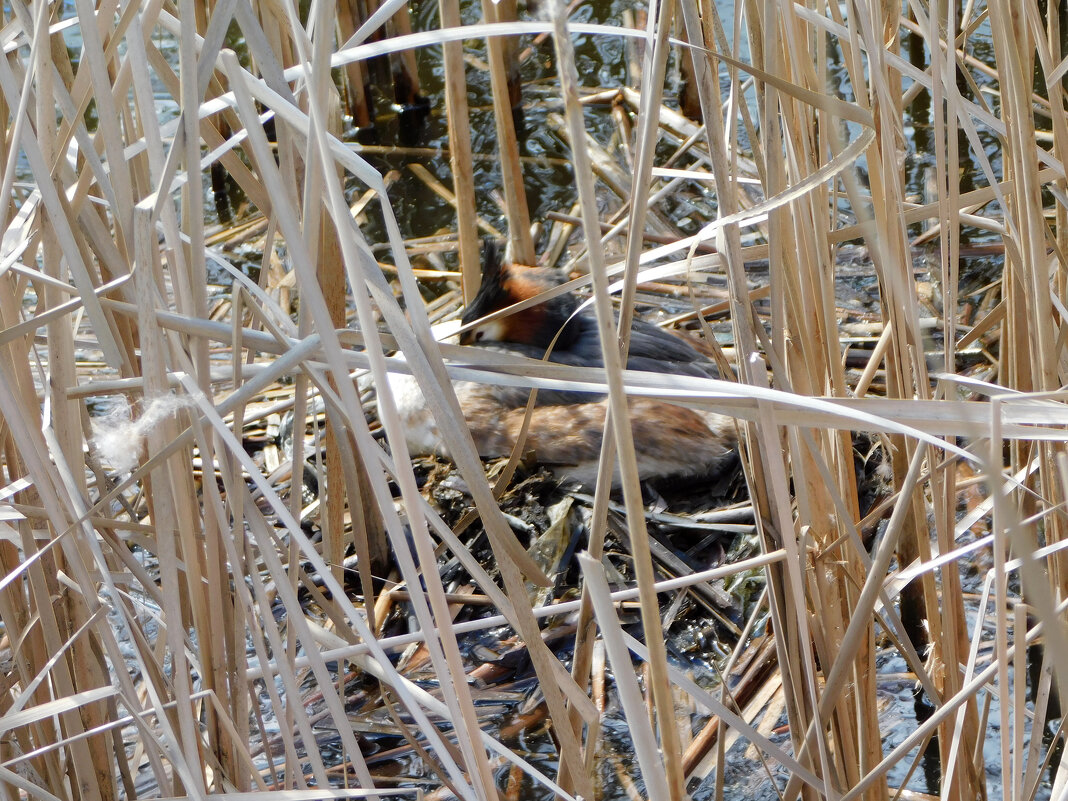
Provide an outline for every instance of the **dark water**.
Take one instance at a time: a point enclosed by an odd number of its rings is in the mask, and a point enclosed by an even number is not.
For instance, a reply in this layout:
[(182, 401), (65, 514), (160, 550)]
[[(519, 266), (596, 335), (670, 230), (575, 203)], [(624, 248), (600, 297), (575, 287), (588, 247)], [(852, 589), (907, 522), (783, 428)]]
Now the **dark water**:
[[(528, 206), (532, 221), (544, 219), (547, 211), (568, 211), (575, 200), (568, 148), (546, 121), (550, 111), (560, 112), (561, 104), (554, 92), (555, 56), (551, 40), (546, 40), (520, 65), (524, 91), (525, 129), (519, 143)], [(466, 65), (477, 214), (499, 230), (506, 229), (503, 209), (498, 201), (502, 185), (489, 72), (471, 64)], [(381, 171), (398, 170), (401, 176), (389, 189), (391, 204), (405, 236), (417, 237), (455, 231), (455, 210), (404, 167), (411, 158), (401, 151), (394, 156), (371, 154), (364, 156)], [(440, 47), (428, 47), (417, 54), (423, 94), (430, 99), (430, 114), (416, 139), (415, 146), (442, 149), (441, 155), (418, 160), (446, 187), (452, 186), (443, 90), (443, 70)], [(605, 86), (622, 85), (621, 43), (590, 42), (590, 37), (581, 37), (577, 44), (582, 63), (603, 79)], [(384, 88), (375, 90), (379, 140), (384, 146), (399, 141), (399, 118)], [(438, 27), (437, 2), (422, 2), (415, 5), (413, 25), (421, 30)], [(609, 115), (592, 108), (586, 116), (589, 129), (599, 140), (608, 141), (613, 127)], [(385, 239), (377, 209), (364, 232), (372, 243)], [(465, 44), (480, 62), (486, 59), (484, 44), (469, 41)], [(476, 22), (481, 18), (475, 7), (465, 3), (462, 16), (465, 22)], [(455, 255), (446, 256), (447, 265), (455, 266)], [(589, 17), (593, 10), (584, 7), (582, 16)], [(616, 69), (606, 64), (620, 64)]]

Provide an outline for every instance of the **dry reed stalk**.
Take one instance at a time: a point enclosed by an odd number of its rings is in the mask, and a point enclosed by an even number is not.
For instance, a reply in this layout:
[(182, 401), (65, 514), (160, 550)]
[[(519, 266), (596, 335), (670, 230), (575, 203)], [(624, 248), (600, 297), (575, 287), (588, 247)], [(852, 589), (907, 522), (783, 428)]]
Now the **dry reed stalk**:
[[(345, 81), (344, 86), (349, 114), (356, 128), (370, 130), (374, 122), (374, 111), (373, 102), (370, 96), (370, 84), (367, 79), (364, 65), (360, 62), (353, 62), (345, 67)], [(361, 22), (355, 0), (342, 0), (336, 4), (338, 32), (341, 40), (348, 41), (356, 34), (358, 22)]]
[[(790, 773), (786, 797), (889, 798), (889, 772), (938, 734), (946, 797), (973, 797), (985, 788), (986, 715), (998, 715), (1004, 797), (1026, 798), (1040, 782), (1053, 753), (1036, 736), (1053, 688), (1065, 686), (1064, 579), (1065, 418), (1063, 208), (1048, 225), (1042, 192), (1063, 197), (1065, 121), (1053, 114), (1048, 137), (1032, 109), (1036, 63), (1044, 79), (1043, 108), (1061, 108), (1059, 19), (1042, 19), (1036, 2), (989, 4), (1000, 117), (958, 87), (956, 71), (976, 67), (961, 51), (979, 33), (978, 19), (912, 3), (916, 32), (935, 55), (926, 69), (899, 57), (899, 11), (740, 2), (729, 37), (711, 2), (676, 7), (691, 44), (705, 133), (662, 110), (672, 2), (654, 8), (648, 32), (524, 22), (424, 33), (338, 49), (331, 3), (307, 21), (292, 2), (254, 11), (244, 3), (95, 5), (79, 1), (79, 60), (69, 63), (62, 26), (49, 29), (48, 4), (11, 4), (0, 76), (3, 244), (0, 253), (0, 448), (5, 468), (0, 614), (15, 666), (1, 697), (0, 785), (54, 798), (131, 796), (143, 770), (166, 796), (281, 788), (359, 798), (360, 791), (328, 790), (337, 769), (318, 747), (319, 726), (337, 728), (349, 779), (368, 789), (376, 782), (348, 719), (347, 665), (385, 685), (391, 719), (436, 765), (443, 784), (465, 799), (495, 798), (498, 758), (560, 797), (596, 795), (605, 677), (597, 653), (608, 650), (648, 793), (681, 798), (686, 791), (673, 688), (719, 717), (717, 776), (739, 736)], [(496, 85), (499, 36), (555, 29), (574, 171), (592, 274), (557, 291), (591, 283), (609, 367), (599, 372), (470, 352), (436, 343), (382, 175), (331, 134), (331, 69), (442, 42), (455, 68), (464, 38), (488, 34)], [(657, 593), (713, 574), (655, 582), (624, 412), (628, 391), (736, 415), (743, 431), (749, 483), (768, 554), (769, 593), (780, 672), (742, 712), (686, 678), (666, 657)], [(506, 525), (449, 387), (453, 376), (534, 388), (572, 380), (607, 392), (619, 459), (636, 570), (646, 643), (624, 636), (599, 560), (608, 498), (602, 482), (585, 571), (600, 633), (584, 624), (571, 678), (543, 640), (540, 619), (560, 609), (532, 611), (523, 578), (546, 579)], [(725, 275), (733, 319), (739, 385), (622, 373), (608, 291), (622, 290), (622, 320), (630, 319), (637, 284), (705, 274)], [(456, 601), (437, 571), (442, 546), (471, 573), (474, 593), (518, 631), (536, 668), (561, 753), (561, 776), (550, 778), (485, 733), (458, 637), (490, 622), (455, 623)], [(388, 370), (415, 373), (486, 525), (504, 586), (493, 580), (420, 493), (385, 382)], [(584, 129), (567, 30), (645, 40), (647, 65), (626, 103), (637, 112), (632, 172)], [(224, 319), (211, 318), (202, 169), (222, 163), (264, 216), (260, 284), (236, 273)], [(871, 250), (883, 316), (879, 343), (859, 380), (845, 372), (836, 298), (837, 246), (861, 237)], [(295, 379), (296, 435), (289, 504), (244, 448), (254, 404), (281, 378)], [(932, 719), (884, 751), (876, 702), (875, 633), (884, 631), (937, 708)], [(893, 513), (872, 555), (861, 545), (849, 429), (889, 435), (895, 472)], [(961, 226), (1001, 232), (1007, 256), (1000, 294), (966, 327), (959, 317)], [(325, 545), (311, 542), (298, 524), (307, 399), (312, 389), (325, 403), (327, 464)], [(923, 206), (906, 205), (900, 172), (905, 102), (925, 90), (934, 97), (934, 196)], [(931, 332), (917, 299), (908, 226), (924, 220), (940, 246), (942, 381), (932, 394), (925, 357)], [(677, 237), (659, 202), (710, 167), (719, 219), (699, 236), (643, 251), (647, 219)], [(147, 431), (126, 431), (137, 467), (126, 476), (94, 440), (84, 399), (108, 392), (132, 399)], [(375, 635), (391, 602), (371, 587), (372, 520), (381, 520), (420, 631), (397, 639)], [(346, 183), (379, 200), (406, 316), (345, 200)], [(629, 208), (631, 230), (621, 264), (605, 265), (594, 176)], [(431, 697), (387, 657), (389, 650), (420, 641), (443, 696)], [(958, 373), (956, 356), (973, 342), (999, 337), (997, 384)], [(1023, 712), (1026, 645), (1042, 637), (1046, 665), (1032, 723)], [(977, 460), (991, 496), (960, 517), (956, 465)], [(986, 546), (995, 559), (980, 601), (965, 597), (959, 568)], [(346, 596), (339, 564), (349, 537), (356, 537), (366, 610)], [(510, 236), (529, 239), (518, 159), (510, 156)], [(370, 429), (356, 383), (366, 373), (377, 386), (387, 453)], [(837, 53), (856, 99), (837, 98), (829, 88), (825, 49)], [(793, 754), (769, 741), (766, 726), (780, 703), (788, 712)], [(473, 217), (458, 227), (465, 292), (475, 267)], [(453, 161), (458, 208), (473, 210), (469, 163)], [(956, 177), (970, 158), (988, 185), (966, 192)], [(359, 335), (343, 335), (342, 292), (352, 295)], [(244, 34), (242, 58), (222, 48), (232, 21)], [(928, 626), (929, 665), (909, 638), (918, 623)], [(753, 288), (746, 267), (767, 258), (768, 286)], [(988, 159), (979, 133), (1002, 137), (1003, 160)], [(847, 397), (864, 394), (884, 369), (889, 398)], [(640, 658), (651, 691), (641, 698), (630, 655)], [(168, 92), (178, 117), (161, 122), (155, 102)], [(654, 158), (664, 140), (680, 147), (667, 165)], [(300, 293), (299, 323), (289, 318), (288, 292)], [(743, 249), (743, 226), (769, 239)], [(959, 541), (994, 514), (977, 543)], [(506, 92), (495, 91), (496, 111), (511, 115)], [(449, 133), (461, 136), (466, 112), (456, 111)], [(743, 133), (754, 153), (751, 167), (738, 150)], [(462, 71), (452, 70), (451, 93), (463, 95)], [(291, 273), (275, 277), (282, 245)], [(852, 168), (864, 156), (867, 187)], [(311, 620), (303, 592), (322, 612)], [(454, 744), (433, 718), (451, 723)], [(839, 222), (846, 205), (858, 222)]]
[[(597, 511), (601, 513), (615, 470), (613, 451), (617, 451), (636, 576), (641, 600), (646, 641), (652, 652), (649, 681), (662, 750), (658, 754), (651, 729), (639, 729), (633, 702), (627, 713), (634, 733), (645, 732), (644, 744), (636, 744), (643, 777), (652, 794), (678, 800), (685, 795), (673, 699), (666, 671), (666, 652), (656, 596), (652, 588), (654, 576), (638, 481), (634, 447), (623, 386), (621, 356), (614, 343), (618, 335), (614, 328), (600, 238), (592, 171), (578, 96), (578, 77), (570, 37), (561, 5), (553, 8), (558, 73), (564, 101), (568, 136), (571, 146), (580, 207), (587, 242), (589, 266), (608, 388), (609, 409), (606, 427), (611, 423), (611, 436), (606, 436), (601, 456)], [(658, 6), (662, 15), (657, 20), (661, 37), (665, 37), (674, 10), (671, 2)], [(664, 38), (659, 39), (659, 50), (650, 42), (653, 53), (649, 60), (660, 68), (653, 71), (663, 76)], [(630, 261), (636, 267), (641, 238), (636, 232), (629, 243), (632, 254)], [(646, 170), (640, 170), (634, 180), (644, 182), (651, 162), (648, 141), (644, 147)], [(623, 331), (629, 329), (629, 316), (625, 309), (620, 322)], [(647, 117), (647, 130), (653, 130), (650, 107)], [(586, 565), (587, 582), (591, 580), (593, 567)], [(578, 789), (583, 785), (578, 776), (571, 776)], [(638, 214), (634, 225), (642, 226), (644, 218)], [(613, 661), (621, 660), (626, 651), (618, 652)], [(644, 201), (635, 205), (642, 212), (646, 211)]]
[[(628, 240), (623, 268), (624, 277), (617, 335), (625, 355), (628, 340), (647, 214), (653, 204), (649, 201), (652, 170), (660, 120), (661, 94), (652, 87), (662, 87), (668, 55), (667, 36), (675, 6), (669, 2), (654, 7), (646, 37), (644, 73), (650, 78), (647, 91), (641, 95), (638, 113), (637, 155), (627, 203), (630, 209)], [(655, 646), (650, 679), (653, 685), (652, 698), (647, 699), (654, 707), (661, 736), (662, 758), (671, 797), (679, 797), (684, 787), (682, 753), (678, 731), (673, 720), (674, 705), (665, 690), (669, 683), (664, 672), (663, 654)], [(600, 559), (604, 534), (604, 522), (609, 487), (607, 478), (613, 474), (616, 457), (614, 436), (605, 436), (601, 458), (601, 475), (594, 507), (594, 528), (591, 536), (590, 553)], [(573, 672), (583, 683), (592, 640), (583, 638), (587, 633), (585, 622), (588, 612), (585, 608), (580, 618)], [(648, 586), (643, 560), (648, 559), (648, 547), (642, 527), (632, 525), (632, 542), (637, 538), (635, 555), (639, 587)], [(644, 595), (643, 606), (647, 642), (659, 642), (661, 635), (650, 596)], [(642, 763), (643, 776), (661, 763), (646, 758)], [(591, 252), (591, 271), (596, 285), (595, 260)], [(586, 216), (587, 242), (592, 242), (589, 220)], [(635, 514), (635, 508), (628, 495), (628, 514)], [(571, 135), (574, 149), (575, 131), (572, 126)], [(615, 232), (609, 230), (604, 242)], [(576, 160), (576, 173), (581, 168)], [(587, 748), (593, 750), (594, 746), (588, 743)]]
[[(462, 289), (465, 302), (473, 299), (481, 280), (481, 258), (477, 240), (477, 223), (471, 147), (471, 134), (462, 46), (458, 41), (443, 44), (443, 62), (445, 77), (445, 99), (448, 127), (450, 134), (449, 150), (457, 215), (457, 232), (459, 243), (459, 260), (462, 277)], [(439, 12), (442, 28), (458, 27), (460, 23), (459, 0), (439, 0)]]
[[(865, 766), (876, 763), (880, 739), (875, 705), (873, 620), (851, 643), (843, 639), (850, 621), (858, 620), (849, 588), (863, 583), (864, 571), (858, 539), (841, 541), (848, 522), (858, 517), (849, 437), (831, 432), (819, 434), (815, 450), (805, 446), (798, 430), (789, 430), (786, 436), (799, 522), (815, 550), (807, 590), (812, 607), (821, 610), (810, 629), (798, 620), (793, 641), (809, 659), (817, 659), (827, 677), (827, 688), (840, 699), (831, 709), (820, 701), (808, 669), (803, 677), (809, 697), (793, 701), (798, 720), (823, 731), (829, 726), (826, 751), (821, 748), (822, 768), (852, 787)], [(816, 190), (774, 211), (769, 218), (769, 240), (771, 244), (772, 329), (784, 337), (773, 345), (785, 374), (776, 375), (777, 383), (805, 395), (843, 396), (845, 383), (837, 348), (826, 348), (837, 340), (833, 286), (819, 278), (827, 272), (832, 255), (825, 238), (829, 204), (826, 192)], [(761, 129), (764, 153), (786, 152), (786, 159), (768, 159), (765, 172), (769, 192), (779, 193), (819, 168), (825, 157), (813, 135), (813, 109), (777, 88), (765, 88), (765, 118), (776, 122)], [(795, 62), (786, 51), (771, 47), (765, 51), (765, 69), (805, 87), (823, 88), (822, 65)], [(785, 42), (807, 37), (791, 10), (784, 8), (778, 22)], [(853, 665), (844, 693), (839, 691), (844, 679), (830, 680), (828, 665)], [(829, 465), (833, 481), (824, 483), (816, 460)]]
[[(518, 140), (509, 92), (509, 71), (506, 62), (506, 52), (515, 52), (504, 45), (501, 38), (494, 36), (487, 39), (487, 54), (490, 73), (496, 129), (506, 215), (508, 219), (508, 232), (513, 258), (519, 263), (532, 265), (536, 263), (533, 241), (530, 234), (530, 220), (522, 168), (519, 158)], [(487, 23), (501, 22), (500, 15), (507, 11), (491, 0), (482, 0), (483, 17)]]

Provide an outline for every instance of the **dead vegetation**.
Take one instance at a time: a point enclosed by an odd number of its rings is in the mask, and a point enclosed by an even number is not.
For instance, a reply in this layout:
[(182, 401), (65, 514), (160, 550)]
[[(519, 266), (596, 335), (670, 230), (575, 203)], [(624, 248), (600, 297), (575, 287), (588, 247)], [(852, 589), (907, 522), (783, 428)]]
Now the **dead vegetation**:
[[(1, 67), (0, 448), (1, 789), (4, 798), (95, 799), (277, 793), (296, 798), (717, 798), (760, 792), (770, 798), (911, 798), (926, 753), (947, 799), (1061, 797), (1057, 690), (1068, 671), (1066, 526), (1066, 221), (1063, 17), (1032, 0), (907, 7), (810, 3), (654, 3), (621, 27), (571, 20), (559, 4), (516, 21), (508, 3), (484, 3), (485, 22), (461, 27), (457, 3), (441, 0), (435, 28), (411, 34), (403, 2), (385, 2), (362, 28), (349, 3), (79, 3), (5, 5)], [(552, 364), (479, 361), (438, 336), (478, 285), (478, 233), (504, 232), (517, 259), (561, 267), (590, 299), (610, 343), (613, 312), (642, 313), (715, 343), (733, 380), (623, 373), (613, 342), (603, 372)], [(610, 470), (591, 497), (565, 491), (522, 457), (482, 465), (448, 380), (463, 368), (465, 377), (537, 388), (568, 380), (601, 385), (613, 410), (604, 463), (620, 465), (622, 492), (609, 495)], [(642, 495), (626, 413), (627, 394), (662, 397), (738, 419), (745, 483), (666, 495), (667, 506)], [(442, 61), (448, 148), (357, 144), (348, 123), (370, 124), (374, 98), (361, 92), (376, 69), (397, 76), (398, 120), (376, 119), (385, 140), (421, 103), (411, 55)], [(455, 462), (407, 458), (402, 424), (383, 386), (389, 370), (415, 375)], [(523, 157), (514, 128), (514, 69), (534, 58), (544, 73), (524, 114), (563, 143), (560, 156)], [(456, 210), (445, 232), (409, 232), (394, 187), (412, 179)], [(604, 88), (576, 69), (575, 36), (623, 40), (624, 79)], [(570, 205), (532, 219), (523, 178), (546, 164), (571, 176)], [(467, 86), (476, 79), (491, 86), (495, 152), (474, 150)], [(916, 687), (928, 715), (919, 724), (882, 702), (897, 686)], [(866, 497), (866, 447), (881, 443), (889, 491)], [(223, 224), (209, 199), (228, 180), (246, 205)], [(966, 266), (981, 257), (999, 266), (990, 282), (976, 288)], [(906, 187), (902, 163), (923, 158), (925, 186)], [(686, 78), (680, 102), (704, 126), (671, 109), (675, 69)], [(477, 164), (500, 165), (500, 185), (476, 186)]]

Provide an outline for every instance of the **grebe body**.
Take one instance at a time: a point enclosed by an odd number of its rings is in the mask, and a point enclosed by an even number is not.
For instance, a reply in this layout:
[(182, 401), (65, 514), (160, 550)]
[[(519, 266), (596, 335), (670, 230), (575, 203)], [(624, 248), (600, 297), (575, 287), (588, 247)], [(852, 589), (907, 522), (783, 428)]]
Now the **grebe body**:
[[(689, 478), (712, 476), (732, 457), (736, 445), (734, 421), (720, 414), (701, 412), (656, 399), (632, 396), (628, 402), (639, 475), (642, 480), (670, 477)], [(579, 299), (568, 293), (516, 313), (469, 329), (460, 339), (465, 346), (543, 359), (555, 336), (556, 340), (548, 357), (549, 362), (597, 369), (604, 366), (596, 321), (591, 311), (578, 311)], [(523, 450), (532, 451), (537, 462), (551, 468), (560, 479), (592, 486), (596, 480), (608, 404), (604, 396), (584, 391), (539, 389)], [(530, 389), (456, 381), (453, 386), (480, 456), (485, 459), (507, 456), (514, 447), (525, 416)], [(487, 242), (481, 288), (463, 316), (464, 325), (560, 285), (565, 279), (553, 270), (501, 264), (495, 243)], [(686, 339), (638, 319), (631, 328), (627, 370), (718, 378), (716, 366)], [(391, 374), (390, 383), (406, 428), (407, 444), (412, 455), (450, 456), (414, 377)]]

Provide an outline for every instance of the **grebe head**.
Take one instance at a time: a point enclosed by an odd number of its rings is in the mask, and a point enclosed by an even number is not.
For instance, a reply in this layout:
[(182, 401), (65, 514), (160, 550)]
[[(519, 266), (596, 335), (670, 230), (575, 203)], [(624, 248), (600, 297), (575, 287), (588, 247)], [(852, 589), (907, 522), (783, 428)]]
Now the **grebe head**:
[[(577, 335), (577, 325), (571, 316), (580, 303), (572, 294), (564, 294), (507, 316), (475, 327), (461, 335), (461, 344), (469, 345), (495, 341), (520, 343), (546, 348), (563, 327), (556, 348), (567, 349)], [(462, 321), (465, 325), (519, 302), (534, 297), (565, 282), (566, 278), (556, 270), (502, 263), (497, 242), (487, 237), (484, 249), (482, 280), (478, 292), (463, 314)]]

